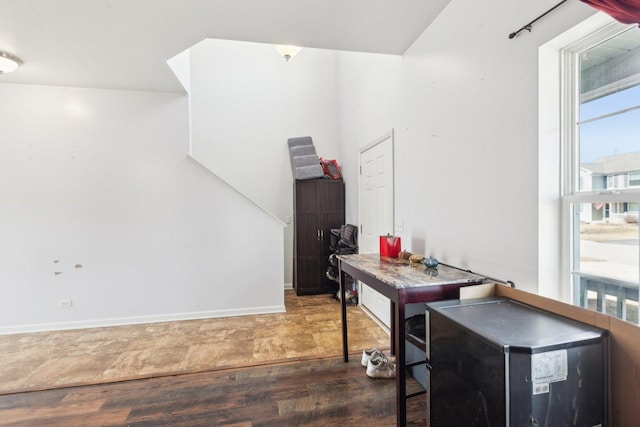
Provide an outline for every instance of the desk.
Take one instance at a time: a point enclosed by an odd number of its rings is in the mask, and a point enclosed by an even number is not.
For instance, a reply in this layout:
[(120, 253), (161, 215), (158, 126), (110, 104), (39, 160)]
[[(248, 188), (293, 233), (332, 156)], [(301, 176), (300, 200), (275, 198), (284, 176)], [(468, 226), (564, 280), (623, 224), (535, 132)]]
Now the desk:
[(338, 255), (342, 329), (343, 351), (344, 362), (348, 362), (348, 341), (345, 290), (345, 273), (351, 275), (355, 280), (359, 280), (390, 299), (391, 321), (390, 327), (391, 333), (391, 354), (396, 356), (396, 386), (397, 426), (406, 426), (406, 400), (405, 333), (404, 329), (405, 313), (405, 304), (417, 303), (459, 298), (459, 287), (482, 283), (485, 277), (448, 266), (439, 265), (437, 269), (427, 269), (422, 264), (411, 267), (407, 261), (394, 258), (382, 257), (378, 254), (356, 254), (354, 255)]

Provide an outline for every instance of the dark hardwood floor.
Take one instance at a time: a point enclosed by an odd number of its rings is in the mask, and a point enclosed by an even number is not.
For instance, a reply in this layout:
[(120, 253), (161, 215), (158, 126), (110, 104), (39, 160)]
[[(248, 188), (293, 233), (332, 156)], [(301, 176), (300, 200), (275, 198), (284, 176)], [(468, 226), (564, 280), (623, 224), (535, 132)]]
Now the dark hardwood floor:
[[(303, 361), (130, 381), (108, 384), (65, 388), (0, 396), (0, 426), (63, 426), (67, 427), (114, 426), (280, 426), (395, 426), (395, 381), (387, 379), (369, 379), (360, 365), (358, 355), (354, 355), (346, 365), (340, 358)], [(408, 425), (426, 425), (426, 401), (424, 395), (408, 400)], [(413, 391), (420, 386), (411, 382), (408, 391)]]

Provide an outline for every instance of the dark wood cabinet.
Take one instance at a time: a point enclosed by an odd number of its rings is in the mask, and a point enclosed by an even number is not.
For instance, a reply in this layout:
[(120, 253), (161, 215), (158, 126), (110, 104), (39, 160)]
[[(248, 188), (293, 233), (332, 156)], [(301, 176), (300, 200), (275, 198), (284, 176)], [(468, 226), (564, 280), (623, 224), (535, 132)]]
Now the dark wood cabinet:
[(327, 292), (329, 280), (326, 275), (328, 260), (331, 228), (338, 229), (344, 224), (345, 216), (344, 182), (340, 180), (324, 179), (294, 180), (294, 239), (293, 286), (297, 295), (314, 294)]

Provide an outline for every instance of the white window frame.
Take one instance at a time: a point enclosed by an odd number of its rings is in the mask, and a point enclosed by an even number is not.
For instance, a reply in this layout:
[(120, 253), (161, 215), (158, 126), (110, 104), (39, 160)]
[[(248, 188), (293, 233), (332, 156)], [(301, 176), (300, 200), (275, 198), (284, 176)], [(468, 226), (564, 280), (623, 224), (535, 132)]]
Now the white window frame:
[(561, 168), (560, 172), (561, 214), (562, 246), (561, 274), (566, 279), (562, 281), (564, 289), (563, 295), (568, 295), (571, 302), (575, 302), (573, 273), (574, 269), (575, 252), (573, 248), (579, 231), (579, 222), (572, 221), (572, 206), (587, 203), (605, 203), (612, 207), (614, 203), (635, 202), (640, 202), (640, 189), (633, 188), (622, 191), (618, 186), (618, 176), (611, 177), (614, 184), (614, 189), (608, 188), (609, 176), (607, 176), (607, 190), (577, 191), (580, 178), (578, 118), (579, 104), (577, 95), (579, 67), (576, 63), (575, 59), (579, 54), (603, 41), (627, 30), (632, 26), (626, 25), (613, 21), (576, 42), (560, 50), (561, 83), (560, 108)]

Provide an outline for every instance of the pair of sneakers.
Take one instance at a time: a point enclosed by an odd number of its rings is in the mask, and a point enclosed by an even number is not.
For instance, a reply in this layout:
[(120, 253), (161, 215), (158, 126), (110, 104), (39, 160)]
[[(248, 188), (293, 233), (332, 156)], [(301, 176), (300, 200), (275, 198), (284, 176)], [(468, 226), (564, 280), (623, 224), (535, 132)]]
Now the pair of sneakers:
[(395, 357), (388, 357), (381, 351), (375, 348), (368, 350), (363, 350), (361, 365), (366, 368), (366, 374), (371, 378), (395, 378), (396, 374), (396, 364)]

